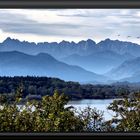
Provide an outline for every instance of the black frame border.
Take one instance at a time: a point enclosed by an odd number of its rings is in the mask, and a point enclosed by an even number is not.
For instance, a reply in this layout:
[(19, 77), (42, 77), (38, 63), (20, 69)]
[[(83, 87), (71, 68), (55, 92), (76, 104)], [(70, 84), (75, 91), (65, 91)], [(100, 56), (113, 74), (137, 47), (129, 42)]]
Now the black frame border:
[[(59, 8), (60, 9), (78, 9), (82, 8), (86, 9), (90, 8), (103, 9), (140, 9), (140, 0), (0, 0), (0, 9), (24, 9), (45, 9), (43, 8), (55, 9)], [(94, 137), (98, 139), (103, 139), (115, 137), (118, 138), (126, 138), (124, 137), (131, 138), (135, 139), (133, 138), (139, 139), (140, 137), (140, 133), (124, 133), (126, 132), (118, 133), (108, 133), (102, 132), (104, 133), (0, 133), (0, 138), (9, 139), (13, 138), (16, 139), (20, 137), (22, 139), (32, 139), (30, 138), (36, 139), (53, 138), (53, 139), (57, 138), (66, 139), (76, 138), (80, 137), (80, 139), (94, 138), (92, 137)]]
[(36, 136), (34, 137), (38, 136), (42, 136), (40, 137), (45, 136), (59, 136), (57, 137), (66, 136), (83, 136), (81, 137), (90, 136), (97, 136), (101, 137), (108, 136), (116, 136), (118, 137), (123, 136), (121, 137), (130, 136), (128, 137), (134, 136), (138, 136), (139, 138), (140, 134), (140, 133), (136, 133), (130, 132), (132, 133), (124, 132), (110, 132), (112, 133), (108, 132), (95, 132), (95, 133), (93, 132), (89, 133), (91, 132), (87, 133), (89, 132), (85, 133), (87, 132), (79, 133), (81, 132), (75, 133), (66, 133), (68, 132), (64, 133), (58, 133), (60, 132), (55, 133), (55, 132), (50, 133), (52, 132), (47, 133), (43, 132), (43, 133), (36, 132), (32, 133), (33, 132), (26, 132), (28, 133), (24, 132), (23, 133), (21, 132), (17, 133), (15, 132), (11, 133), (13, 132), (7, 132), (5, 133), (0, 133), (0, 136), (10, 136), (8, 137), (15, 136)]
[(77, 8), (75, 9), (82, 8), (120, 8), (140, 8), (140, 4), (139, 0), (0, 0), (0, 8)]

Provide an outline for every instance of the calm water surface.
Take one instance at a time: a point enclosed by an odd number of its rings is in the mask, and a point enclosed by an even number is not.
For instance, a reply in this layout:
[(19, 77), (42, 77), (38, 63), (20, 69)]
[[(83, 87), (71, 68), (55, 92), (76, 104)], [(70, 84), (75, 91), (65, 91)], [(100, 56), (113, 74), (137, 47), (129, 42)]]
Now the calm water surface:
[(89, 106), (89, 107), (98, 109), (99, 110), (104, 111), (104, 119), (107, 120), (111, 119), (113, 115), (114, 115), (116, 114), (112, 111), (107, 109), (107, 107), (108, 107), (110, 103), (112, 103), (114, 99), (106, 99), (102, 100), (94, 99), (83, 99), (81, 100), (73, 101), (69, 101), (67, 106), (72, 106), (76, 108), (78, 110), (83, 109)]

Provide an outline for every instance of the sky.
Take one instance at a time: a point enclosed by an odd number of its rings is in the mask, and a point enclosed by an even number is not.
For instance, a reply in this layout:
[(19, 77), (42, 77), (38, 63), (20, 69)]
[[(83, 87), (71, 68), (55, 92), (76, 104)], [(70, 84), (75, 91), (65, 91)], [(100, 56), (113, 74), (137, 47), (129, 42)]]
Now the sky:
[(140, 44), (140, 29), (140, 9), (0, 9), (0, 42), (4, 41), (8, 37), (18, 39), (22, 41), (25, 40), (31, 42), (61, 42), (62, 40), (79, 42), (81, 40), (93, 39), (97, 43), (107, 38), (114, 40), (119, 39), (117, 40), (128, 41)]

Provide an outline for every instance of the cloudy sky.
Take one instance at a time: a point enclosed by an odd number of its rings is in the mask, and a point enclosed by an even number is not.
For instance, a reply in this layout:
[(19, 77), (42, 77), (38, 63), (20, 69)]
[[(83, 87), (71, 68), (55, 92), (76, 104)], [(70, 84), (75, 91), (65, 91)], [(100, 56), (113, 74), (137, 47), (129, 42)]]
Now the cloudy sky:
[(40, 42), (45, 41), (50, 42), (55, 41), (59, 42), (63, 40), (72, 41), (78, 42), (83, 39), (85, 40), (90, 38), (97, 42), (109, 38), (115, 40), (115, 39), (129, 41), (134, 42), (140, 44), (140, 38), (140, 9), (46, 9), (8, 9), (0, 9), (0, 42), (6, 39), (5, 38), (9, 37), (18, 39), (22, 41), (26, 40), (30, 42)]

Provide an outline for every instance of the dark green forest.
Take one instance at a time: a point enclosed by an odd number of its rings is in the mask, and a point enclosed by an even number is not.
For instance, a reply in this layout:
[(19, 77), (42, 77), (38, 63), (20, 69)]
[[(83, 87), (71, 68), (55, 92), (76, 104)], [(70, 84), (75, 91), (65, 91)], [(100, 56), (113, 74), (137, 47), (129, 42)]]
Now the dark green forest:
[(43, 96), (48, 95), (53, 95), (54, 91), (57, 90), (59, 94), (60, 93), (63, 93), (68, 96), (70, 100), (87, 99), (109, 99), (120, 98), (128, 96), (131, 92), (132, 93), (136, 91), (139, 91), (139, 86), (138, 88), (132, 87), (126, 84), (121, 85), (117, 84), (111, 85), (104, 85), (80, 84), (77, 82), (71, 82), (73, 81), (66, 82), (62, 80), (56, 78), (40, 77), (34, 77), (29, 76), (25, 77), (0, 77), (0, 95), (4, 97), (9, 97), (9, 102), (10, 100), (12, 101), (15, 95), (15, 93), (18, 87), (21, 86), (22, 86), (23, 93), (22, 98), (26, 99), (27, 98), (34, 98), (39, 99)]

